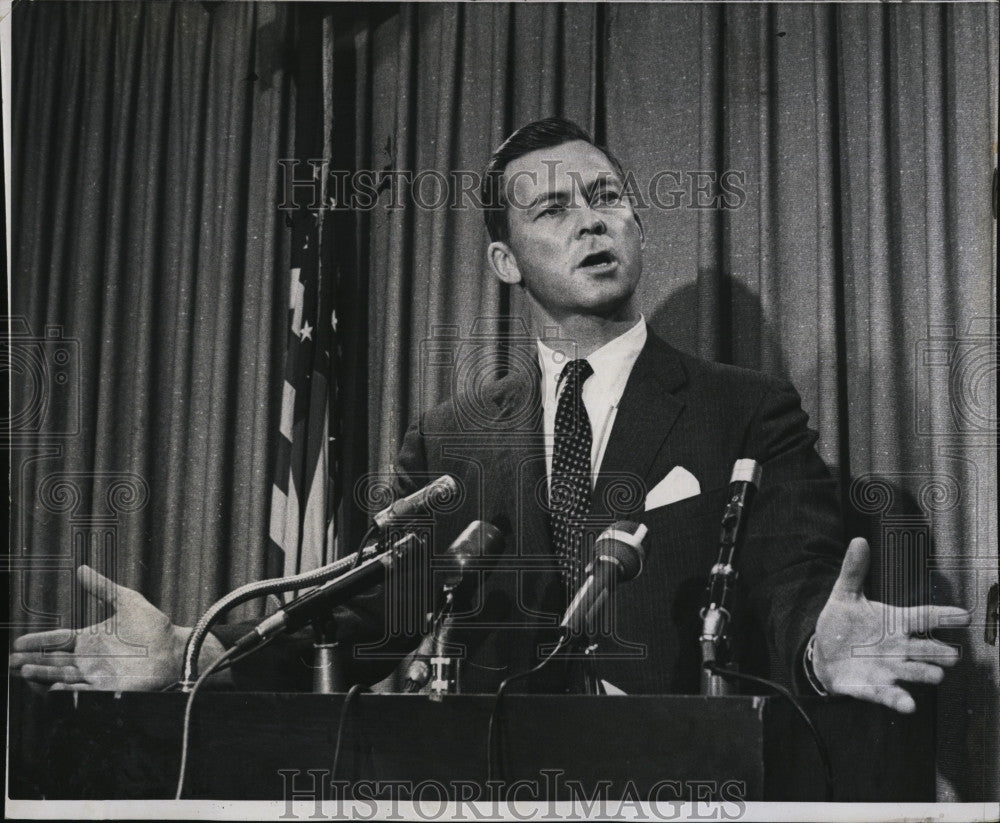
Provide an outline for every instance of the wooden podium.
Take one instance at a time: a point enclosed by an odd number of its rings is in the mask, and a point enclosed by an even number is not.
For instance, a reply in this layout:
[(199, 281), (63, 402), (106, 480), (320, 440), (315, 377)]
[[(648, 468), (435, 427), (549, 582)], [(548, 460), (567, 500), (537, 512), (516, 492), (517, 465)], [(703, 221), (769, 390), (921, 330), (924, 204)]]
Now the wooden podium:
[[(821, 762), (805, 724), (784, 700), (772, 697), (622, 696), (524, 696), (505, 697), (502, 718), (502, 775), (508, 788), (518, 780), (522, 790), (548, 800), (605, 792), (612, 799), (632, 790), (643, 800), (656, 791), (659, 801), (699, 799), (804, 801), (825, 799)], [(348, 706), (337, 779), (347, 782), (332, 790), (329, 784), (344, 695), (216, 692), (199, 693), (194, 707), (185, 798), (253, 800), (309, 799), (314, 792), (355, 792), (364, 780), (364, 792), (392, 791), (392, 781), (438, 783), (455, 799), (505, 788), (488, 787), (486, 743), (492, 696), (451, 696), (435, 703), (423, 695), (360, 694)], [(72, 799), (173, 798), (179, 763), (185, 695), (177, 693), (54, 693), (36, 697), (19, 688), (10, 707), (10, 798)], [(804, 704), (831, 749), (835, 801), (934, 801), (933, 706), (925, 702), (914, 716), (905, 716), (855, 701), (808, 698)]]

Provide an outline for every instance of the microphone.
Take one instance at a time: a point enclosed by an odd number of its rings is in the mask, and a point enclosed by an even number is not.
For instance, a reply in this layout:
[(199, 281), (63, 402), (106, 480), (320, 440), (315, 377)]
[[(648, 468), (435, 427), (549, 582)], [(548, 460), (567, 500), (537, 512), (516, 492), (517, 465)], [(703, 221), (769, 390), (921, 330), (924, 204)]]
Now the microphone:
[(477, 565), (476, 560), (491, 564), (502, 551), (504, 546), (504, 540), (501, 532), (494, 524), (481, 520), (476, 520), (469, 524), (450, 545), (444, 556), (445, 577), (442, 582), (442, 589), (445, 593), (459, 588), (462, 584), (470, 565)]
[(735, 462), (729, 486), (729, 497), (722, 519), (718, 558), (711, 570), (706, 592), (705, 607), (701, 610), (702, 628), (699, 640), (702, 652), (701, 689), (703, 695), (715, 696), (729, 694), (730, 686), (720, 676), (711, 672), (707, 665), (728, 656), (727, 630), (730, 619), (729, 602), (737, 577), (735, 563), (748, 516), (748, 511), (762, 478), (762, 467), (754, 459), (740, 459)]
[(762, 479), (762, 469), (759, 463), (752, 459), (746, 458), (735, 461), (729, 485), (729, 499), (722, 522), (723, 531), (721, 540), (734, 547), (741, 534), (747, 511)]
[(386, 572), (393, 570), (398, 560), (412, 551), (420, 539), (410, 532), (396, 542), (386, 551), (374, 556), (343, 574), (305, 593), (262, 621), (253, 629), (236, 642), (237, 651), (243, 651), (281, 632), (292, 632), (319, 616), (326, 614), (329, 610), (346, 602), (355, 596), (381, 582)]
[(470, 563), (478, 558), (488, 558), (502, 551), (504, 541), (499, 529), (486, 521), (479, 520), (471, 522), (452, 543), (444, 555), (448, 562), (441, 590), (444, 602), (435, 615), (428, 615), (429, 627), (408, 668), (404, 691), (412, 693), (420, 690), (431, 677), (433, 664), (435, 671), (435, 687), (441, 680), (454, 682), (455, 678), (448, 675), (452, 660), (444, 654), (448, 645), (452, 624), (450, 616), (454, 606), (456, 592), (461, 588)]
[(754, 459), (740, 459), (735, 462), (729, 486), (729, 497), (722, 519), (718, 559), (711, 571), (706, 596), (706, 605), (702, 612), (704, 621), (702, 639), (717, 639), (724, 634), (725, 622), (729, 619), (728, 600), (737, 576), (734, 563), (748, 516), (748, 511), (762, 478), (762, 467)]
[(425, 510), (433, 503), (438, 500), (445, 500), (458, 493), (458, 483), (451, 475), (443, 475), (417, 491), (394, 502), (389, 506), (376, 513), (373, 518), (375, 526), (381, 531)]
[(633, 579), (641, 572), (645, 557), (643, 541), (649, 531), (645, 525), (629, 521), (617, 521), (599, 536), (594, 547), (594, 557), (585, 570), (586, 578), (567, 609), (559, 627), (573, 636), (584, 634), (587, 626), (591, 626), (603, 605), (612, 586)]

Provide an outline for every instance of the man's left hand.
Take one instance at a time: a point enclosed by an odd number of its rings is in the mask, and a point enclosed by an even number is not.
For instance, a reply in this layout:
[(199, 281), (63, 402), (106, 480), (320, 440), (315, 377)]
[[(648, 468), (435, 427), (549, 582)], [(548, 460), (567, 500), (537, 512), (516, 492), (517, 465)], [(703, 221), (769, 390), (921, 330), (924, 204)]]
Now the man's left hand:
[(971, 612), (958, 607), (936, 606), (896, 607), (867, 599), (863, 587), (869, 565), (870, 549), (866, 540), (858, 537), (849, 544), (839, 576), (817, 623), (813, 655), (814, 672), (829, 694), (846, 695), (881, 704), (903, 713), (912, 713), (917, 708), (914, 699), (901, 683), (941, 683), (945, 669), (954, 665), (960, 658), (957, 648), (927, 636), (928, 632), (940, 627), (965, 627), (971, 623)]

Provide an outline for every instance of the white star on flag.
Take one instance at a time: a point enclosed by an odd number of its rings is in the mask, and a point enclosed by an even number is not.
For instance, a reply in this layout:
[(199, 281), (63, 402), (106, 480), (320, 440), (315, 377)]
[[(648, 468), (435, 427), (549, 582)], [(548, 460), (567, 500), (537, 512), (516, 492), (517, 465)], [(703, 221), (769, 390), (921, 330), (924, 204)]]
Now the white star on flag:
[(336, 311), (333, 311), (331, 317), (331, 324), (332, 328), (336, 333), (338, 321)]
[(303, 340), (307, 339), (311, 339), (312, 328), (307, 321), (302, 325), (300, 337)]

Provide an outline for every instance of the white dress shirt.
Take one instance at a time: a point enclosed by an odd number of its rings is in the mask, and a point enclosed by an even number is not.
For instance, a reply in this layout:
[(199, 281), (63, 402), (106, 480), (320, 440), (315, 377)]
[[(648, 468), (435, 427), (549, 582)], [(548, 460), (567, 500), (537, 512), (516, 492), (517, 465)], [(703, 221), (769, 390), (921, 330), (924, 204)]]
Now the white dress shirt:
[[(646, 321), (642, 317), (632, 328), (610, 341), (586, 358), (594, 372), (583, 384), (582, 398), (592, 429), (591, 478), (592, 489), (596, 481), (613, 424), (629, 375), (647, 339)], [(554, 445), (554, 426), (559, 394), (562, 389), (561, 375), (566, 363), (573, 359), (572, 354), (553, 349), (541, 340), (537, 342), (542, 375), (543, 427), (547, 473), (550, 483)]]

